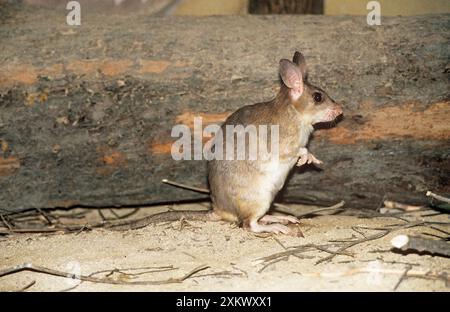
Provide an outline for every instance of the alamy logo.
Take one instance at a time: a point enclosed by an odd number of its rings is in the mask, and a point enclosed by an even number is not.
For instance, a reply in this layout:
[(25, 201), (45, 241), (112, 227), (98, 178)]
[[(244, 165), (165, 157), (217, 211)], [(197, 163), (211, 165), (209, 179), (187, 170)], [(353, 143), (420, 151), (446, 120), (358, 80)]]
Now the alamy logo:
[(68, 10), (70, 10), (66, 17), (66, 19), (67, 25), (72, 26), (80, 26), (81, 24), (81, 6), (79, 2), (77, 1), (71, 1), (67, 3), (66, 8)]
[(367, 10), (372, 10), (368, 13), (367, 18), (367, 24), (371, 26), (376, 25), (381, 25), (381, 6), (379, 2), (380, 1), (369, 1), (366, 6)]
[[(237, 160), (278, 159), (279, 151), (279, 125), (225, 125), (224, 127), (214, 124), (208, 125), (203, 129), (202, 117), (194, 117), (193, 135), (190, 128), (185, 125), (175, 125), (172, 129), (171, 136), (178, 139), (172, 144), (171, 151), (172, 158), (175, 160)], [(204, 145), (203, 142), (203, 137), (210, 138)]]
[(81, 266), (79, 262), (77, 261), (71, 261), (66, 264), (66, 271), (71, 274), (68, 277), (71, 279), (67, 279), (66, 282), (68, 285), (72, 287), (77, 285), (81, 283), (80, 277), (81, 275)]

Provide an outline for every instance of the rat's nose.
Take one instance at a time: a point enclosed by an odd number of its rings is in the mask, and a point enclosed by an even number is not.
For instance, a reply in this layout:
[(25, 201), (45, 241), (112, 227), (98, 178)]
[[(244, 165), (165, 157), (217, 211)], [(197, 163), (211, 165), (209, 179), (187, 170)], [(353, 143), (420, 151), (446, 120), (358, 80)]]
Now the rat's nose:
[(333, 108), (334, 113), (335, 111), (336, 117), (343, 114), (343, 110), (341, 105), (337, 104), (336, 103), (334, 107)]

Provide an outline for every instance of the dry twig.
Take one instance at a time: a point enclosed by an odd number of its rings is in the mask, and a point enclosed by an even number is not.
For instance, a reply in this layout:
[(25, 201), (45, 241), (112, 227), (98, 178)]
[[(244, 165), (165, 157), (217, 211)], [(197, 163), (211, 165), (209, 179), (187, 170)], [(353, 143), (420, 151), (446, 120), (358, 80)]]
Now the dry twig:
[[(383, 228), (379, 229), (383, 232), (377, 233), (363, 238), (348, 242), (349, 243), (343, 243), (345, 244), (336, 251), (338, 252), (342, 252), (356, 245), (370, 241), (376, 240), (386, 236), (387, 235), (395, 231), (408, 228), (424, 225), (426, 223), (423, 221), (414, 221), (416, 222), (411, 222), (406, 224), (400, 225), (395, 226), (397, 227), (389, 228), (390, 229)], [(315, 263), (318, 264), (328, 261), (334, 258), (335, 254), (333, 254), (329, 256), (319, 260)]]
[[(367, 228), (373, 230), (380, 230), (382, 232), (354, 240), (346, 241), (342, 242), (342, 244), (332, 244), (322, 245), (308, 244), (287, 248), (286, 250), (258, 259), (256, 263), (262, 263), (265, 265), (258, 271), (260, 272), (269, 266), (279, 261), (288, 260), (289, 256), (295, 256), (300, 257), (301, 253), (309, 252), (315, 250), (329, 253), (330, 255), (317, 261), (316, 264), (332, 260), (337, 255), (353, 256), (346, 251), (346, 250), (359, 244), (379, 239), (397, 230), (426, 225), (429, 222), (423, 221), (417, 221), (396, 225), (384, 228)], [(330, 250), (329, 248), (337, 245), (340, 246), (337, 250)]]
[[(328, 253), (332, 254), (336, 254), (337, 252), (329, 250), (328, 247), (334, 246), (329, 244), (321, 246), (314, 244), (307, 244), (293, 247), (285, 248), (285, 250), (281, 252), (275, 253), (271, 255), (257, 259), (254, 264), (258, 264), (260, 263), (264, 264), (262, 268), (258, 270), (258, 274), (264, 270), (271, 265), (281, 261), (287, 261), (290, 256), (294, 256), (298, 258), (310, 258), (306, 256), (300, 254), (304, 253), (317, 250)], [(339, 254), (343, 255), (352, 256), (350, 254), (344, 252)]]
[[(341, 210), (345, 203), (346, 202), (342, 201), (338, 203), (329, 207), (320, 208), (304, 213), (297, 215), (294, 216), (298, 218), (300, 218), (299, 219), (307, 216), (316, 214), (319, 212), (333, 210)], [(290, 207), (278, 203), (274, 203), (275, 208), (276, 207), (279, 207), (285, 209), (290, 209)]]
[(145, 281), (121, 281), (110, 278), (97, 278), (92, 276), (80, 275), (47, 268), (45, 267), (33, 265), (32, 263), (23, 263), (23, 264), (8, 268), (0, 271), (0, 277), (24, 271), (31, 271), (65, 278), (76, 279), (82, 281), (86, 281), (96, 283), (110, 284), (121, 285), (159, 285), (176, 283), (180, 283), (187, 279), (191, 277), (195, 274), (210, 267), (206, 265), (202, 265), (196, 268), (182, 276), (177, 278), (170, 278), (165, 280)]
[(36, 281), (34, 279), (33, 281), (29, 283), (25, 286), (23, 287), (19, 290), (17, 291), (19, 292), (23, 292), (28, 289), (35, 285)]

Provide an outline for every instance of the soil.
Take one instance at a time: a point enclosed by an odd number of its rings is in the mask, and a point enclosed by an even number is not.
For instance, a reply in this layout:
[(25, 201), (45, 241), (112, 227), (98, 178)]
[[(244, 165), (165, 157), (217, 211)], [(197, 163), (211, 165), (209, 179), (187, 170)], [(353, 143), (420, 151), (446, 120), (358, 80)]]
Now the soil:
[[(347, 250), (345, 255), (337, 255), (329, 261), (316, 263), (330, 254), (317, 250), (303, 253), (266, 266), (261, 259), (295, 246), (309, 244), (324, 245), (331, 241), (357, 239), (380, 232), (357, 227), (379, 228), (406, 222), (391, 216), (370, 216), (360, 211), (337, 213), (325, 212), (301, 219), (301, 228), (305, 237), (292, 237), (284, 235), (253, 234), (231, 223), (220, 222), (180, 221), (150, 225), (141, 229), (125, 231), (114, 231), (101, 228), (69, 234), (17, 234), (0, 237), (0, 270), (23, 263), (30, 263), (47, 268), (86, 275), (106, 270), (93, 276), (101, 278), (106, 276), (121, 281), (152, 280), (164, 280), (180, 277), (203, 264), (207, 267), (181, 282), (159, 285), (115, 285), (86, 282), (34, 272), (24, 271), (0, 278), (0, 291), (17, 291), (34, 282), (26, 291), (256, 291), (448, 291), (444, 279), (402, 278), (403, 273), (431, 272), (448, 274), (450, 267), (450, 259), (431, 255), (400, 252), (391, 249), (390, 241), (396, 234), (431, 235), (443, 236), (443, 233), (427, 227), (416, 227), (395, 231), (382, 238), (356, 245)], [(436, 215), (432, 210), (402, 214), (403, 219), (411, 221), (419, 219), (448, 222), (448, 215)], [(207, 209), (207, 203), (141, 209), (130, 218), (169, 209)], [(77, 222), (82, 223), (99, 217), (98, 211), (83, 209), (89, 211)], [(292, 213), (301, 213), (317, 208), (310, 206), (290, 205)], [(113, 217), (109, 209), (102, 209), (104, 218)], [(79, 208), (74, 210), (58, 212), (62, 215), (84, 210)], [(117, 214), (124, 215), (128, 209), (115, 210)], [(440, 228), (447, 231), (446, 225)]]

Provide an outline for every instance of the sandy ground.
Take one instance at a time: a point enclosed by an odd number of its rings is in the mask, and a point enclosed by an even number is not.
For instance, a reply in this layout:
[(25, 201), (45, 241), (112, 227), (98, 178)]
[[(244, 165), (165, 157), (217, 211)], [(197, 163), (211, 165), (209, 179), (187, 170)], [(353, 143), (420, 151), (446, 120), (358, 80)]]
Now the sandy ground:
[[(32, 283), (28, 291), (241, 291), (448, 291), (444, 280), (411, 277), (402, 279), (402, 274), (408, 270), (410, 274), (425, 272), (450, 273), (450, 259), (436, 256), (394, 252), (391, 248), (390, 241), (395, 234), (404, 233), (419, 235), (427, 233), (441, 236), (445, 234), (426, 227), (417, 227), (399, 230), (380, 239), (360, 244), (350, 248), (347, 255), (338, 255), (331, 260), (317, 264), (317, 262), (330, 254), (315, 249), (266, 266), (261, 258), (291, 249), (295, 246), (310, 244), (324, 245), (330, 241), (356, 239), (379, 232), (375, 230), (360, 230), (358, 226), (374, 228), (403, 223), (399, 219), (388, 217), (367, 217), (344, 214), (331, 214), (324, 212), (320, 215), (302, 219), (301, 228), (305, 237), (292, 237), (284, 235), (256, 235), (229, 223), (217, 222), (180, 221), (151, 225), (141, 229), (122, 232), (100, 229), (70, 234), (17, 234), (0, 237), (0, 270), (23, 263), (30, 263), (52, 269), (88, 275), (98, 271), (107, 271), (93, 275), (100, 278), (106, 276), (123, 282), (164, 280), (181, 277), (191, 270), (203, 265), (207, 267), (181, 282), (159, 285), (115, 285), (86, 282), (27, 271), (0, 277), (0, 291), (17, 291)], [(432, 211), (426, 211), (401, 216), (410, 220), (421, 219)], [(302, 213), (315, 207), (291, 206), (293, 212)], [(448, 222), (448, 215), (437, 215), (425, 219)], [(197, 204), (177, 206), (176, 209), (199, 209)], [(140, 214), (148, 213), (149, 209), (141, 209)], [(442, 230), (448, 230), (448, 226), (442, 226)], [(168, 207), (159, 207), (162, 211)]]

